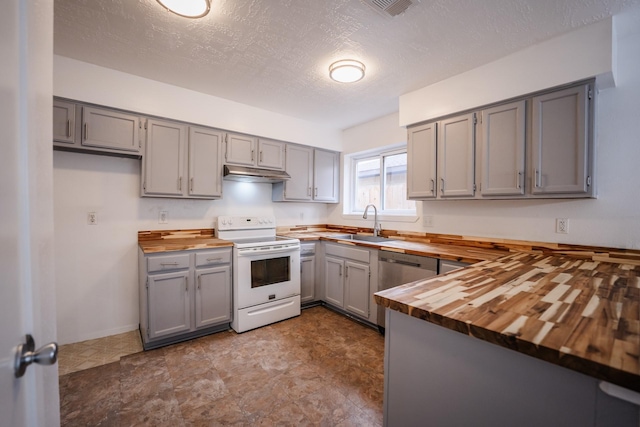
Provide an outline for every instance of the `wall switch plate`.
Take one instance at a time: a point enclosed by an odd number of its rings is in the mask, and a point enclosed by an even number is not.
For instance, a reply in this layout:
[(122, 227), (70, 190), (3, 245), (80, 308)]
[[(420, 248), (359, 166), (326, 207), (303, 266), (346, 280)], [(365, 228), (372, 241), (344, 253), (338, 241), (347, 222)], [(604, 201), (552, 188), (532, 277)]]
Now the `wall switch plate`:
[(161, 224), (167, 224), (168, 222), (168, 212), (166, 211), (161, 211), (159, 214), (159, 218), (158, 223)]
[(564, 234), (568, 234), (569, 232), (569, 219), (567, 218), (556, 218), (556, 233)]
[(87, 221), (88, 225), (96, 225), (98, 224), (98, 220), (97, 213), (95, 212), (88, 212)]
[(431, 215), (425, 215), (423, 218), (423, 225), (426, 227), (433, 227), (434, 225), (434, 217)]

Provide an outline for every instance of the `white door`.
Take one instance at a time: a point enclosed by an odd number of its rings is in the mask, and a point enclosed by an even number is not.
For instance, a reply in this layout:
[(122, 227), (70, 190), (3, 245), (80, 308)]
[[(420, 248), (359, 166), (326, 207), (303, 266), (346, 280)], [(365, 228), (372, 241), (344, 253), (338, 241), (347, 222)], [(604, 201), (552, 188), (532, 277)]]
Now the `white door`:
[(53, 2), (26, 0), (7, 0), (2, 3), (0, 18), (0, 124), (1, 133), (0, 179), (0, 302), (0, 426), (55, 426), (59, 424), (58, 366), (29, 366), (24, 376), (19, 379), (14, 378), (14, 353), (17, 346), (25, 341), (26, 333), (34, 336), (36, 348), (56, 339), (54, 272), (53, 268), (52, 141), (52, 68)]

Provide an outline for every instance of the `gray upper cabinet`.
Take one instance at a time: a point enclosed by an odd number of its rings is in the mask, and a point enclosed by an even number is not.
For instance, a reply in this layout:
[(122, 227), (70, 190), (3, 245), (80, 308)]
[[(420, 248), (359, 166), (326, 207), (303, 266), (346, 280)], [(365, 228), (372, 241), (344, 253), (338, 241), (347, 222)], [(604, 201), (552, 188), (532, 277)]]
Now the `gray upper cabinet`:
[(258, 147), (257, 166), (264, 168), (283, 170), (285, 167), (285, 144), (282, 142), (266, 139), (258, 138)]
[(479, 162), (481, 177), (480, 191), (482, 196), (502, 196), (523, 195), (525, 191), (524, 185), (525, 181), (525, 138), (526, 134), (525, 121), (525, 111), (526, 101), (521, 101), (501, 105), (483, 110), (481, 114), (481, 158)]
[(532, 194), (541, 195), (571, 193), (576, 194), (585, 194), (590, 192), (591, 178), (589, 155), (590, 151), (589, 118), (589, 84), (579, 86), (533, 97), (532, 104), (531, 152), (531, 163), (530, 178), (532, 182)]
[(174, 122), (149, 119), (146, 124), (147, 136), (143, 166), (142, 195), (152, 197), (198, 198), (211, 199), (222, 197), (222, 154), (223, 132), (214, 129), (188, 126)]
[(226, 138), (225, 162), (227, 163), (248, 166), (256, 166), (256, 152), (257, 138), (247, 135), (227, 133)]
[(427, 199), (436, 197), (436, 185), (437, 147), (436, 143), (437, 131), (437, 123), (429, 123), (408, 130), (407, 147), (408, 154), (407, 159), (407, 195), (408, 199)]
[(437, 139), (438, 163), (437, 169), (440, 188), (440, 194), (441, 198), (474, 197), (475, 191), (475, 113), (453, 117), (439, 122), (439, 131)]
[(75, 103), (58, 100), (53, 100), (53, 141), (66, 144), (74, 144), (75, 142), (76, 105)]
[(141, 149), (141, 141), (139, 137), (140, 119), (138, 116), (100, 108), (82, 106), (82, 135), (81, 144), (82, 146), (112, 149), (129, 152), (139, 153)]
[(144, 158), (143, 177), (143, 196), (182, 196), (187, 186), (187, 181), (185, 173), (185, 153), (187, 128), (183, 125), (167, 121), (153, 120), (147, 120), (147, 133), (146, 150)]
[(273, 184), (272, 195), (272, 201), (313, 201), (329, 203), (337, 203), (339, 199), (340, 153), (293, 144), (287, 144), (285, 150), (285, 169), (292, 179), (282, 182)]
[(314, 186), (313, 199), (317, 201), (337, 203), (339, 198), (339, 153), (325, 150), (314, 149)]
[(188, 155), (189, 163), (189, 182), (188, 195), (192, 197), (213, 198), (222, 197), (222, 164), (223, 132), (212, 129), (195, 127), (189, 127)]

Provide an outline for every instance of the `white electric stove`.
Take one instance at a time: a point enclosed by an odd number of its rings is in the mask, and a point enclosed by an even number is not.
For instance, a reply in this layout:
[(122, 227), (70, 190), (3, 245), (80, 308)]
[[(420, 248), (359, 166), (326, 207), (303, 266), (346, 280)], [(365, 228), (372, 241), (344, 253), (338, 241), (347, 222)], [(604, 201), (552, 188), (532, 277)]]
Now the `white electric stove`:
[(217, 238), (233, 241), (233, 304), (234, 310), (231, 325), (236, 332), (243, 332), (300, 315), (300, 243), (298, 239), (276, 236), (275, 218), (271, 216), (253, 217), (219, 216), (215, 230)]

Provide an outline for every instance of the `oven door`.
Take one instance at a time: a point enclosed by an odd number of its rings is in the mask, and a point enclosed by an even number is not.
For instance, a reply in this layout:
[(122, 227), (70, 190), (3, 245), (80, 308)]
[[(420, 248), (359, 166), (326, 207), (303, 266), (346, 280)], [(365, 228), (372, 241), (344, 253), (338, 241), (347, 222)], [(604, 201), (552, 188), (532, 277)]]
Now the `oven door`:
[(237, 308), (244, 308), (300, 294), (300, 247), (298, 243), (294, 245), (277, 245), (267, 247), (235, 248), (236, 257), (235, 270), (237, 274), (234, 286)]

